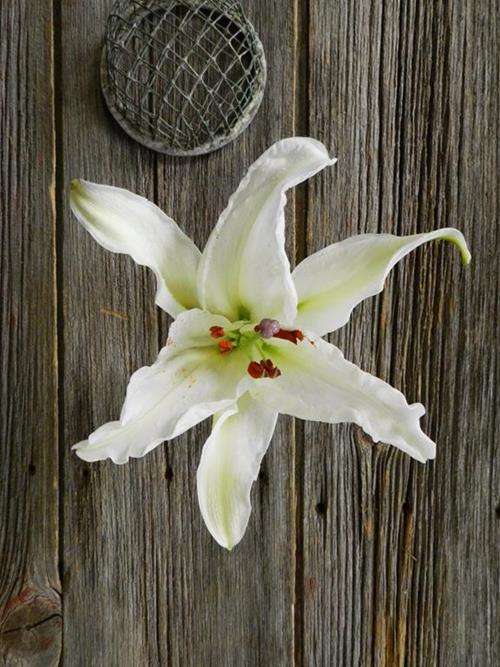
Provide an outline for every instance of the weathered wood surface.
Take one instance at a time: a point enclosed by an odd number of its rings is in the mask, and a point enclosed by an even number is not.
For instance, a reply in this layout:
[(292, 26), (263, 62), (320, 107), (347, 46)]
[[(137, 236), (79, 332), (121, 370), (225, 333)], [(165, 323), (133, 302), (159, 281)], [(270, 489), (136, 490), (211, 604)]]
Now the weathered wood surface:
[(498, 129), (498, 6), (484, 2), (425, 3), (414, 0), (404, 3), (312, 2), (310, 16), (310, 132), (331, 146), (340, 159), (334, 177), (324, 173), (309, 188), (307, 226), (307, 253), (351, 234), (367, 232), (413, 233), (457, 225), (470, 241), (474, 260), (465, 271), (452, 247), (424, 247), (395, 270), (382, 297), (365, 302), (334, 339), (350, 359), (404, 391), (410, 400), (419, 400), (428, 408), (424, 426), (439, 446), (436, 461), (423, 466), (387, 446), (374, 446), (358, 428), (305, 425), (304, 457), (302, 650), (306, 665), (495, 665), (500, 663), (498, 636), (499, 555), (498, 530), (498, 400), (496, 396), (498, 341)]
[(1, 230), (0, 263), (1, 302), (0, 311), (0, 645), (0, 662), (8, 665), (27, 664), (40, 666), (57, 663), (61, 644), (61, 604), (58, 568), (58, 436), (55, 268), (55, 187), (52, 25), (52, 8), (50, 0), (32, 3), (27, 0), (0, 3), (0, 218)]
[[(98, 66), (109, 0), (7, 2), (0, 5), (1, 278), (2, 282), (0, 557), (0, 658), (5, 665), (131, 666), (148, 665), (339, 665), (492, 666), (500, 664), (499, 569), (498, 361), (498, 48), (499, 12), (495, 2), (357, 2), (249, 0), (243, 4), (261, 35), (269, 65), (268, 88), (262, 108), (252, 125), (234, 144), (210, 156), (180, 160), (155, 155), (128, 140), (106, 113), (99, 91)], [(168, 324), (154, 306), (152, 277), (126, 258), (105, 253), (74, 223), (67, 204), (67, 185), (75, 175), (126, 187), (158, 201), (202, 247), (222, 207), (253, 159), (274, 140), (298, 132), (322, 139), (340, 159), (335, 167), (298, 190), (287, 209), (289, 250), (299, 258), (350, 234), (368, 231), (407, 233), (454, 225), (465, 231), (473, 253), (473, 265), (463, 270), (454, 249), (443, 245), (423, 248), (394, 272), (383, 295), (358, 307), (351, 323), (333, 337), (348, 357), (428, 406), (425, 426), (438, 443), (437, 461), (423, 467), (387, 446), (374, 445), (356, 428), (297, 423), (282, 417), (253, 494), (254, 511), (245, 540), (230, 555), (217, 547), (203, 526), (196, 503), (195, 474), (207, 424), (127, 466), (81, 463), (69, 446), (118, 414), (129, 373), (154, 359)]]

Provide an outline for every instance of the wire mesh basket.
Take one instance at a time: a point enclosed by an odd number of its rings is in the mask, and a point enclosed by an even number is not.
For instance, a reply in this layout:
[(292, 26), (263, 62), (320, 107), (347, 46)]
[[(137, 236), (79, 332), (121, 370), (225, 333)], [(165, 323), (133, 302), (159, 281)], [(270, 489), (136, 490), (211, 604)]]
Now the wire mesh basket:
[(236, 0), (117, 0), (108, 19), (101, 66), (101, 83), (108, 108), (121, 127), (134, 139), (152, 149), (174, 155), (196, 155), (216, 150), (238, 136), (252, 120), (262, 101), (266, 78), (266, 64), (263, 48), (255, 30)]

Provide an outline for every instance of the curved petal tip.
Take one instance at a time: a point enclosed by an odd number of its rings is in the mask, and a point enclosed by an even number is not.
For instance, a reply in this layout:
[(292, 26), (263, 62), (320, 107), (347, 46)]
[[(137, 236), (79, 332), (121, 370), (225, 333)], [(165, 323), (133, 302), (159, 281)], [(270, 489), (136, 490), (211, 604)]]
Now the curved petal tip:
[(468, 265), (471, 261), (471, 254), (464, 236), (460, 231), (454, 228), (447, 228), (435, 233), (440, 233), (440, 240), (450, 241), (456, 245), (460, 252), (463, 265)]

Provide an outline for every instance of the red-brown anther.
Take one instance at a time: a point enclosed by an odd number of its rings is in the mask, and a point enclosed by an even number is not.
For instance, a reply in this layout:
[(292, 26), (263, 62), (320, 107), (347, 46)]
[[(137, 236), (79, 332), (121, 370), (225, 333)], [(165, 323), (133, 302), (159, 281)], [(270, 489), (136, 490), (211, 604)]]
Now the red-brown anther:
[(250, 362), (247, 371), (253, 379), (258, 379), (264, 377), (272, 379), (279, 377), (281, 375), (281, 371), (273, 364), (272, 360), (268, 359), (266, 360), (261, 360), (260, 362), (254, 361)]
[(221, 353), (225, 353), (231, 351), (233, 347), (233, 343), (229, 340), (224, 339), (218, 343), (218, 347), (219, 347)]
[(252, 378), (257, 379), (261, 378), (262, 377), (264, 373), (264, 369), (259, 362), (253, 361), (248, 365), (247, 371)]
[(223, 337), (225, 332), (224, 331), (223, 327), (219, 326), (211, 326), (209, 330), (210, 331), (210, 335), (214, 338), (219, 338)]
[(293, 343), (293, 344), (297, 344), (298, 341), (302, 341), (304, 339), (304, 335), (302, 331), (298, 330), (289, 330), (281, 329), (276, 333), (275, 332), (274, 337), (289, 341)]
[(281, 375), (281, 371), (275, 366), (271, 359), (263, 360), (260, 363), (260, 364), (264, 371), (265, 377), (273, 379), (278, 377)]
[(261, 360), (260, 364), (264, 370), (266, 374), (266, 375), (272, 371), (274, 367), (274, 365), (271, 359), (266, 359), (268, 360)]

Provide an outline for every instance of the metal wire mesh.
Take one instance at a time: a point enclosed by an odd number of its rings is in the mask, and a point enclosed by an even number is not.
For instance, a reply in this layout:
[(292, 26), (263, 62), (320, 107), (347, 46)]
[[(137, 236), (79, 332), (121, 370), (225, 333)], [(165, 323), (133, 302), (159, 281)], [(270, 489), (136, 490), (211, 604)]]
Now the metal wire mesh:
[(119, 124), (135, 139), (153, 149), (170, 154), (189, 155), (205, 153), (220, 147), (236, 137), (251, 121), (261, 103), (266, 79), (266, 65), (262, 45), (252, 25), (246, 18), (238, 2), (234, 0), (117, 0), (108, 19), (101, 71), (102, 87), (108, 107)]

